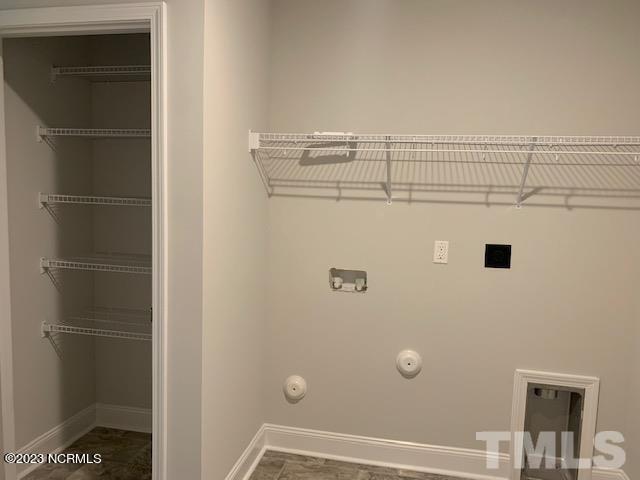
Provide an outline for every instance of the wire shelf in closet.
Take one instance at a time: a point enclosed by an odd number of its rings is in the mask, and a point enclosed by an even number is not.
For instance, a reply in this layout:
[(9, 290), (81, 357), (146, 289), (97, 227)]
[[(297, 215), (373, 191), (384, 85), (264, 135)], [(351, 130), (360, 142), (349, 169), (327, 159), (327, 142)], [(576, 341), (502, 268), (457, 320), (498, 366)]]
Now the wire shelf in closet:
[(297, 189), (334, 189), (339, 193), (345, 189), (378, 191), (390, 202), (396, 193), (409, 199), (417, 192), (435, 192), (454, 191), (513, 194), (518, 207), (535, 190), (550, 195), (566, 195), (566, 191), (588, 195), (640, 198), (640, 136), (496, 136), (474, 135), (363, 135), (348, 133), (324, 133), (302, 134), (249, 132), (249, 147), (268, 193), (272, 195)]
[(152, 274), (151, 261), (151, 256), (147, 255), (124, 254), (118, 253), (97, 253), (92, 255), (60, 258), (41, 258), (40, 265), (42, 273), (46, 273), (48, 270), (55, 269), (81, 270), (90, 271), (138, 274)]
[(102, 128), (98, 129), (90, 128), (49, 128), (37, 126), (37, 139), (41, 142), (44, 138), (51, 137), (78, 137), (98, 139), (103, 138), (151, 138), (151, 129), (106, 129)]
[(151, 325), (151, 311), (147, 310), (101, 307), (91, 307), (81, 314), (68, 317), (64, 321), (56, 323), (42, 322), (42, 337), (47, 336), (51, 333), (59, 333), (72, 334), (148, 341), (152, 340)]
[(124, 206), (145, 207), (149, 207), (153, 204), (150, 198), (132, 197), (89, 196), (52, 194), (39, 193), (39, 203), (41, 207), (52, 204), (68, 204), (91, 205)]
[(97, 82), (102, 81), (150, 81), (151, 75), (151, 65), (110, 65), (108, 66), (53, 66), (51, 70), (51, 79), (54, 83), (58, 77), (79, 77), (88, 79), (88, 80)]

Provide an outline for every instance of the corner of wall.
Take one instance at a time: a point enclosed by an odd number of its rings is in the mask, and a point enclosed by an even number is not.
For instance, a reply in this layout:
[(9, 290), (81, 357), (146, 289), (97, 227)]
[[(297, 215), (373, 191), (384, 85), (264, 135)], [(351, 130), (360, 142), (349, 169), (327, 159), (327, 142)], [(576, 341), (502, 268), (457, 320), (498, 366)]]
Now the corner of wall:
[(207, 0), (205, 4), (204, 162), (203, 181), (204, 210), (203, 301), (203, 399), (202, 446), (203, 478), (225, 478), (264, 421), (263, 368), (266, 355), (264, 332), (266, 320), (267, 236), (268, 208), (263, 188), (247, 149), (247, 134), (250, 129), (266, 128), (267, 116), (270, 3), (262, 0), (239, 2)]
[(202, 477), (202, 346), (203, 214), (202, 176), (203, 170), (203, 130), (204, 0), (167, 0), (168, 114), (167, 120), (168, 142), (168, 158), (167, 173), (168, 243), (169, 271), (168, 276), (167, 361), (167, 478), (187, 478), (198, 479)]

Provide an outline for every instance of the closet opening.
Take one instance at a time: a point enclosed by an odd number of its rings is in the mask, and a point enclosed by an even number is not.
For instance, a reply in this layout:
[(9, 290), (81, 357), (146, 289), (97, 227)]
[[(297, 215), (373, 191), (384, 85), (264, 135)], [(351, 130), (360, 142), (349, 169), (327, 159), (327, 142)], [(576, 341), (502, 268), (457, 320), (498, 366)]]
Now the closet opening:
[[(3, 205), (0, 217), (4, 238), (0, 240), (0, 262), (9, 266), (1, 274), (8, 286), (2, 294), (1, 357), (3, 451), (34, 455), (35, 463), (3, 463), (7, 480), (55, 478), (163, 478), (164, 354), (163, 269), (163, 207), (164, 81), (162, 67), (160, 5), (151, 5), (143, 11), (114, 11), (74, 7), (78, 24), (70, 26), (68, 10), (64, 26), (38, 29), (38, 9), (24, 34), (16, 34), (10, 14), (0, 24), (3, 85), (0, 97), (0, 195)], [(50, 454), (74, 454), (80, 461), (56, 463)], [(118, 20), (112, 24), (91, 25), (97, 14), (105, 20), (111, 12)]]

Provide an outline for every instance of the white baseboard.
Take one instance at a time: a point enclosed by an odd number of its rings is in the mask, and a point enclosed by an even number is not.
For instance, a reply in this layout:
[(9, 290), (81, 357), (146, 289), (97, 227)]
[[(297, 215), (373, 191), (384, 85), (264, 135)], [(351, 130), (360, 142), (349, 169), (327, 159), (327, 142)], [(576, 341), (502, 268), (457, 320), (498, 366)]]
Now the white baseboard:
[(98, 403), (95, 405), (96, 411), (95, 425), (105, 427), (148, 433), (152, 433), (152, 410), (148, 409), (108, 404)]
[[(152, 429), (152, 421), (151, 410), (122, 406), (101, 404), (97, 403), (88, 407), (41, 435), (18, 450), (18, 453), (28, 454), (45, 453), (58, 453), (97, 426), (113, 428), (150, 433)], [(38, 464), (27, 465), (17, 464), (17, 478), (21, 479), (37, 468)]]
[[(95, 405), (91, 405), (43, 434), (23, 447), (19, 449), (18, 453), (29, 454), (46, 453), (58, 453), (91, 430), (94, 426), (96, 415), (96, 409)], [(17, 475), (18, 479), (22, 478), (39, 466), (38, 464), (28, 465), (17, 465)]]
[[(258, 431), (225, 480), (248, 480), (266, 450), (273, 450), (350, 462), (368, 464), (477, 480), (505, 480), (509, 478), (510, 462), (508, 454), (490, 454), (492, 459), (498, 461), (499, 470), (487, 469), (487, 455), (485, 451), (422, 444), (297, 428), (269, 424), (265, 424)], [(591, 480), (631, 480), (622, 470), (610, 470), (594, 469)]]
[(592, 470), (592, 480), (630, 480), (630, 478), (623, 470), (617, 469), (596, 469), (598, 468)]
[(430, 445), (368, 437), (335, 433), (266, 424), (264, 428), (266, 440), (265, 446), (268, 449), (341, 460), (349, 462), (362, 463), (451, 476), (464, 477), (479, 480), (501, 480), (508, 476), (509, 458), (507, 454), (489, 454), (501, 465), (497, 471), (486, 468), (487, 454), (483, 451)]
[(265, 449), (265, 439), (264, 432), (265, 426), (262, 425), (231, 470), (224, 480), (248, 480), (251, 475), (258, 464), (264, 453)]

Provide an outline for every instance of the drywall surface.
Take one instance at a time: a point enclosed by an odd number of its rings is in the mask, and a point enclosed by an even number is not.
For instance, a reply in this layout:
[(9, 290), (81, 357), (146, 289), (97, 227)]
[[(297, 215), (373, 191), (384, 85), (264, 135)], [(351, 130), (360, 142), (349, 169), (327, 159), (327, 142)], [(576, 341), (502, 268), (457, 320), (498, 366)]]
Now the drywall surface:
[(43, 321), (59, 321), (92, 303), (93, 283), (91, 275), (85, 272), (53, 272), (49, 275), (40, 273), (39, 258), (84, 254), (91, 251), (92, 234), (90, 209), (38, 209), (38, 192), (53, 193), (89, 194), (91, 190), (90, 142), (59, 139), (48, 142), (36, 142), (36, 126), (72, 126), (88, 124), (90, 115), (90, 88), (86, 85), (49, 82), (51, 64), (77, 64), (86, 60), (86, 47), (71, 37), (59, 38), (7, 39), (3, 42), (7, 166), (13, 350), (13, 386), (16, 446), (22, 447), (95, 401), (94, 364), (93, 342), (87, 338), (53, 335), (49, 339), (40, 338), (39, 329)]
[[(631, 363), (636, 368), (630, 379), (631, 388), (630, 401), (630, 407), (627, 413), (627, 424), (630, 430), (627, 441), (627, 456), (628, 462), (625, 470), (631, 478), (639, 478), (640, 474), (640, 422), (638, 418), (638, 405), (640, 405), (640, 374), (637, 372), (640, 367), (640, 299), (637, 299), (636, 304), (635, 320), (634, 324), (636, 333), (632, 336), (635, 342)], [(640, 281), (638, 278), (636, 282)]]
[(224, 478), (264, 421), (265, 415), (262, 382), (265, 349), (269, 339), (265, 334), (266, 315), (267, 227), (267, 199), (251, 159), (247, 154), (247, 133), (250, 128), (266, 128), (267, 116), (269, 41), (269, 2), (258, 0), (244, 1), (208, 0), (205, 11), (205, 107), (204, 180), (203, 375), (203, 478)]
[[(98, 403), (144, 408), (152, 408), (152, 369), (151, 342), (129, 341), (100, 338), (96, 340), (96, 398)], [(96, 195), (151, 198), (151, 142), (147, 139), (115, 140), (93, 141), (93, 190)], [(106, 82), (92, 82), (92, 125), (96, 128), (150, 128), (151, 91), (149, 82)], [(94, 251), (150, 255), (152, 238), (151, 208), (141, 207), (108, 207), (93, 209)], [(95, 276), (94, 301), (97, 306), (128, 308), (150, 311), (152, 300), (151, 276), (141, 275), (101, 274)], [(95, 36), (88, 39), (91, 45), (91, 63), (95, 65), (128, 65), (149, 64), (150, 47), (148, 34)]]
[[(2, 380), (8, 385), (7, 376), (12, 382), (13, 368), (12, 358), (13, 354), (12, 349), (8, 347), (7, 343), (0, 343), (0, 451), (4, 452), (6, 448), (13, 447), (14, 439), (13, 393), (7, 392), (7, 387), (2, 391)], [(10, 277), (10, 263), (9, 234), (7, 228), (0, 228), (0, 272), (0, 299), (1, 310), (0, 319), (0, 328), (5, 338), (12, 336), (11, 332)], [(0, 151), (0, 198), (8, 198), (8, 190), (6, 170), (6, 152)], [(8, 208), (6, 202), (0, 202), (0, 224), (6, 226), (8, 222)], [(4, 88), (0, 88), (0, 118), (4, 124)], [(0, 480), (6, 478), (5, 467), (0, 468)], [(5, 144), (5, 132), (0, 130), (0, 141)], [(4, 69), (4, 61), (0, 53), (0, 68)], [(13, 475), (15, 468), (10, 469)]]
[(168, 21), (168, 168), (166, 177), (168, 184), (168, 256), (169, 266), (167, 298), (169, 312), (168, 323), (167, 388), (168, 394), (167, 404), (168, 478), (200, 478), (202, 467), (201, 459), (202, 425), (202, 334), (203, 326), (202, 310), (203, 250), (203, 138), (204, 2), (200, 0), (169, 0), (167, 9)]
[[(401, 203), (273, 197), (270, 201), (269, 361), (265, 379), (269, 422), (340, 432), (459, 447), (484, 448), (476, 439), (476, 431), (509, 430), (513, 374), (516, 367), (599, 376), (602, 380), (598, 429), (629, 432), (637, 406), (628, 398), (629, 378), (637, 377), (639, 365), (632, 358), (635, 286), (640, 263), (633, 253), (640, 231), (636, 211), (499, 206), (454, 204), (455, 194), (440, 203)], [(274, 4), (271, 76), (270, 131), (279, 132), (348, 131), (363, 133), (466, 134), (637, 134), (640, 130), (638, 79), (640, 75), (640, 33), (635, 24), (640, 5), (632, 1), (603, 4), (595, 1), (539, 2), (277, 0)], [(330, 267), (367, 269), (370, 288), (365, 295), (331, 293), (326, 276)], [(424, 370), (415, 380), (405, 380), (394, 370), (396, 352), (410, 346), (424, 355)], [(482, 267), (485, 243), (513, 244), (513, 269), (493, 270)], [(280, 382), (291, 373), (307, 377), (309, 395), (295, 406), (283, 399)], [(449, 265), (432, 264), (434, 240), (450, 240)]]
[[(202, 202), (203, 116), (204, 0), (167, 0), (168, 115), (167, 164), (167, 218), (169, 275), (166, 296), (169, 313), (168, 322), (166, 373), (167, 379), (167, 406), (168, 478), (199, 478), (201, 467), (201, 402), (202, 362), (201, 349), (202, 327)], [(0, 0), (0, 9), (104, 4), (103, 0)], [(139, 3), (132, 0), (122, 3)]]
[[(0, 407), (0, 452), (4, 453), (3, 442), (3, 434), (2, 413), (2, 407)], [(4, 480), (5, 478), (5, 470), (4, 468), (0, 468), (0, 480)], [(2, 398), (1, 396), (2, 392), (1, 385), (1, 381), (0, 384), (0, 398)], [(1, 380), (1, 375), (0, 378)]]

